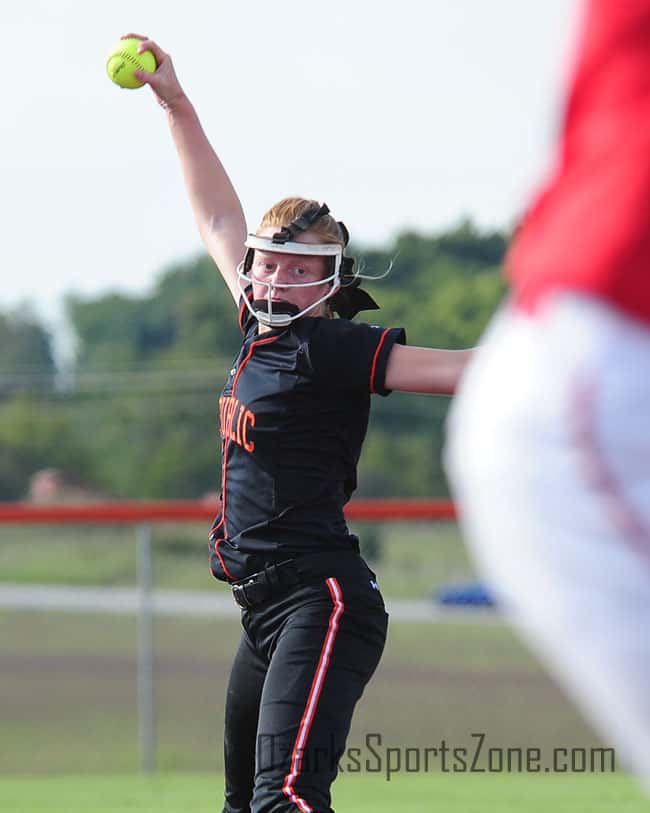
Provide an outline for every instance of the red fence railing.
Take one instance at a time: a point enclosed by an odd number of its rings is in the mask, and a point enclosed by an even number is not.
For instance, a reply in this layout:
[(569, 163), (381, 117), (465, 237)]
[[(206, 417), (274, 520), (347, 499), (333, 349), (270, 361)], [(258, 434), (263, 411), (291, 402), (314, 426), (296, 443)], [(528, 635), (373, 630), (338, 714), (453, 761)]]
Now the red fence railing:
[[(218, 503), (211, 500), (177, 500), (173, 501), (120, 501), (74, 504), (55, 504), (39, 505), (28, 503), (0, 503), (0, 523), (116, 523), (125, 524), (148, 521), (161, 522), (187, 520), (211, 520), (218, 511)], [(448, 499), (380, 499), (353, 499), (346, 508), (346, 517), (351, 520), (440, 520), (456, 518), (455, 505)]]

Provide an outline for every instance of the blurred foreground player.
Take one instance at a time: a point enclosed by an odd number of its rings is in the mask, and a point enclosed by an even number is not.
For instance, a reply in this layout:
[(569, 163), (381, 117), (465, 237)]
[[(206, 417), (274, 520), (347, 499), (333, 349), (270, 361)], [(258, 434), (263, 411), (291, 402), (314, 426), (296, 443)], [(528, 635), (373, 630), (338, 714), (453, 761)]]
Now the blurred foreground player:
[(587, 6), (556, 167), (518, 232), (507, 261), (513, 297), (495, 318), (468, 369), (450, 420), (447, 463), (468, 541), (505, 610), (626, 765), (640, 775), (650, 789), (650, 0), (592, 0)]

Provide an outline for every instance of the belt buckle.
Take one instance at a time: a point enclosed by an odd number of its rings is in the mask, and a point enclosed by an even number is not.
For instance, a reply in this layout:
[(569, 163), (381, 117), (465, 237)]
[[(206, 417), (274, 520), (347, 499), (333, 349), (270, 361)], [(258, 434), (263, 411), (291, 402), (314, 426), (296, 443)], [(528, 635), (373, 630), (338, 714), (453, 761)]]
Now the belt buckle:
[[(246, 609), (254, 606), (266, 600), (286, 581), (279, 576), (282, 566), (293, 562), (293, 560), (287, 560), (277, 565), (273, 565), (238, 582), (231, 585), (234, 600), (239, 607)], [(251, 588), (251, 594), (247, 593), (247, 588)]]
[(242, 584), (238, 584), (232, 585), (232, 592), (235, 603), (242, 609), (246, 609), (252, 606), (252, 605), (247, 596), (245, 591), (246, 583)]

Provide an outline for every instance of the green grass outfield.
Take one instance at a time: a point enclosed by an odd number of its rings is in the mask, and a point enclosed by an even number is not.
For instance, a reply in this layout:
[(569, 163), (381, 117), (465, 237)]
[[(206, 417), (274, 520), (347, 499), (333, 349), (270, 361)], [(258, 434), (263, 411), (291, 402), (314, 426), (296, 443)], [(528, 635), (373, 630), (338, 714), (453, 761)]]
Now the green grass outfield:
[[(395, 776), (390, 782), (365, 775), (342, 777), (334, 785), (333, 808), (340, 813), (478, 813), (595, 813), (634, 813), (649, 810), (650, 803), (644, 799), (635, 780), (621, 776), (612, 777), (576, 775), (535, 777), (528, 775), (474, 775), (430, 774), (424, 775)], [(149, 778), (118, 774), (111, 776), (78, 776), (2, 778), (0, 782), (0, 810), (15, 813), (136, 813), (165, 813), (189, 811), (193, 813), (219, 813), (222, 803), (220, 776), (199, 774), (171, 775)]]
[[(0, 525), (0, 580), (5, 583), (116, 586), (130, 586), (136, 582), (136, 535), (132, 526), (68, 526)], [(449, 581), (473, 579), (473, 571), (461, 542), (458, 527), (452, 522), (429, 523), (425, 522), (370, 524), (361, 522), (353, 524), (365, 547), (373, 543), (380, 560), (374, 565), (385, 597), (422, 599), (429, 596), (433, 588)], [(165, 589), (214, 591), (222, 589), (209, 574), (207, 551), (207, 523), (153, 524), (153, 564), (155, 587)]]
[[(554, 748), (593, 748), (600, 743), (534, 659), (502, 624), (467, 620), (442, 624), (391, 622), (385, 654), (356, 711), (348, 743), (372, 760), (367, 738), (376, 750), (440, 747), (443, 740), (449, 748), (466, 747), (472, 754), (477, 742), (472, 733), (485, 733), (484, 754), (490, 748), (540, 748), (548, 761)], [(118, 774), (138, 771), (137, 699), (135, 654), (137, 634), (135, 617), (36, 611), (0, 612), (0, 777), (14, 774)], [(230, 664), (241, 632), (238, 619), (159, 618), (155, 624), (157, 765), (163, 773), (222, 771), (223, 707)]]
[[(238, 620), (230, 618), (157, 617), (155, 627), (158, 774), (149, 779), (139, 775), (135, 652), (137, 639), (136, 616), (30, 610), (0, 611), (0, 813), (103, 813), (114, 811), (218, 813), (222, 808), (222, 754), (223, 706), (227, 676), (240, 633)], [(602, 745), (540, 665), (502, 623), (476, 617), (436, 624), (391, 621), (387, 647), (381, 664), (357, 708), (347, 747), (363, 748), (368, 734), (382, 734), (384, 761), (386, 748), (425, 750), (444, 741), (452, 747), (473, 747), (473, 732), (484, 732), (487, 748), (541, 749), (546, 765), (554, 747), (588, 749)], [(470, 813), (528, 813), (621, 813), (650, 810), (636, 782), (624, 775), (618, 762), (616, 773), (441, 773), (439, 764), (411, 773), (397, 770), (388, 782), (384, 773), (354, 773), (345, 767), (334, 787), (333, 808), (341, 813)], [(4, 528), (0, 554), (0, 570), (6, 582), (130, 585), (136, 578), (133, 529), (76, 529), (74, 535), (31, 527), (15, 533)], [(440, 582), (472, 576), (454, 525), (440, 525), (386, 526), (382, 560), (376, 568), (386, 596), (423, 597)], [(206, 574), (204, 528), (193, 528), (190, 540), (187, 527), (156, 528), (154, 565), (157, 587), (222, 590)]]

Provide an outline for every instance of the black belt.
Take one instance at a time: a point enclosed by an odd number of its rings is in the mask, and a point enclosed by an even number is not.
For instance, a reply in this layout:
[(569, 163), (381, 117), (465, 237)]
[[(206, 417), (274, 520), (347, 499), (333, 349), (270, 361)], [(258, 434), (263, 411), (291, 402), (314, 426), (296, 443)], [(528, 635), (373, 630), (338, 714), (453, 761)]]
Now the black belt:
[(235, 602), (244, 609), (254, 606), (264, 601), (272, 596), (300, 583), (301, 579), (293, 559), (268, 566), (263, 570), (253, 574), (242, 580), (232, 583), (232, 591)]
[(362, 561), (357, 552), (343, 552), (309, 555), (267, 566), (262, 570), (236, 582), (231, 583), (233, 597), (237, 605), (244, 609), (255, 606), (280, 593), (286, 592), (289, 588), (323, 575), (329, 576), (349, 568), (351, 564), (356, 564)]

